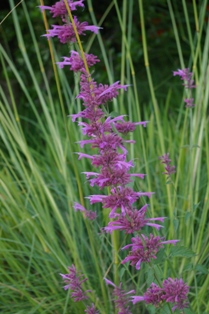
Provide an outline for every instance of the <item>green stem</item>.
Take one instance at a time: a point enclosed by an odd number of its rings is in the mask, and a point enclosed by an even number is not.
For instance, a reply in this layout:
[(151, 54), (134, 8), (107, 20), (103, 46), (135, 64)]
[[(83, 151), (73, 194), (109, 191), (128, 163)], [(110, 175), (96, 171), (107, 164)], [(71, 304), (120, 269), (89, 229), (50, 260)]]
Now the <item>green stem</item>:
[(84, 63), (85, 69), (89, 76), (89, 82), (90, 80), (91, 82), (90, 73), (86, 59), (82, 44), (80, 38), (80, 37), (77, 30), (73, 17), (68, 3), (67, 0), (64, 0), (68, 14), (74, 30), (76, 37), (77, 41), (82, 57)]

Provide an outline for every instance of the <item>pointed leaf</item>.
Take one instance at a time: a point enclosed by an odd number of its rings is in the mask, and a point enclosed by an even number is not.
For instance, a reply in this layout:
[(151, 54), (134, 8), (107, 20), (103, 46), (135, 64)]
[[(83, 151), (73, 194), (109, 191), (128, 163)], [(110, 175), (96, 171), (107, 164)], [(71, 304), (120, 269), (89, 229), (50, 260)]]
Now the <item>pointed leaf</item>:
[(170, 251), (170, 256), (183, 257), (189, 258), (196, 255), (190, 248), (187, 248), (183, 246), (178, 246), (180, 247), (172, 247)]

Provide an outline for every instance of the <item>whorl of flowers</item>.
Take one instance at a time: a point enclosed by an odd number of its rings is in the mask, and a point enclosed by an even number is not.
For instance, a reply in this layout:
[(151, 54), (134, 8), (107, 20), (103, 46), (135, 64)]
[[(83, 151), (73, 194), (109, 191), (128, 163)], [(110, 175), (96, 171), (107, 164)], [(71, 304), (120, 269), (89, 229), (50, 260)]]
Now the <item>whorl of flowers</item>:
[(163, 281), (162, 287), (160, 287), (154, 283), (151, 284), (151, 285), (144, 294), (143, 296), (131, 296), (133, 304), (135, 304), (138, 302), (144, 301), (148, 304), (151, 304), (156, 306), (161, 305), (162, 302), (165, 302), (173, 304), (172, 311), (174, 311), (177, 309), (181, 310), (188, 306), (188, 302), (187, 295), (189, 291), (189, 289), (188, 285), (184, 283), (182, 279), (177, 279), (168, 278), (168, 279)]
[(163, 247), (163, 244), (172, 244), (176, 245), (176, 243), (180, 240), (172, 240), (164, 241), (164, 239), (159, 236), (155, 236), (151, 233), (149, 238), (143, 234), (141, 234), (141, 237), (138, 236), (131, 238), (132, 244), (129, 244), (122, 248), (123, 250), (131, 248), (131, 251), (130, 251), (128, 256), (122, 261), (122, 265), (123, 264), (130, 261), (132, 266), (135, 266), (137, 270), (139, 270), (142, 262), (146, 262), (148, 263), (152, 260), (150, 259), (154, 259), (158, 258), (156, 256), (159, 250), (159, 249)]

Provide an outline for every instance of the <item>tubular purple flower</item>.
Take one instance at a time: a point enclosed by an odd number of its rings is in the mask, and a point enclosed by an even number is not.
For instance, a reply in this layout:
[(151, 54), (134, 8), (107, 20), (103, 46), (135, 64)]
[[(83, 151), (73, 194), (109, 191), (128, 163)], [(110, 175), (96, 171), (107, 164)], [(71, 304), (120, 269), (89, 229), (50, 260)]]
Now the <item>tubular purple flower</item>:
[(190, 70), (187, 68), (182, 70), (180, 69), (177, 70), (179, 71), (173, 71), (173, 75), (176, 76), (180, 76), (182, 81), (183, 80), (187, 82), (183, 84), (185, 87), (189, 89), (196, 88), (196, 85), (194, 85), (194, 81), (192, 79), (193, 73), (188, 71)]
[(73, 208), (74, 206), (75, 211), (80, 211), (84, 213), (84, 216), (91, 220), (97, 219), (95, 218), (97, 217), (96, 213), (90, 210), (88, 210), (85, 208), (80, 204), (75, 202)]
[(135, 129), (137, 124), (138, 125), (144, 125), (142, 126), (146, 127), (146, 123), (149, 121), (137, 122), (128, 122), (130, 121), (126, 122), (125, 121), (122, 123), (114, 123), (114, 126), (119, 133), (128, 134), (126, 133), (133, 132)]
[(81, 90), (78, 96), (76, 97), (82, 99), (83, 103), (84, 106), (89, 107), (93, 106), (93, 108), (102, 104), (104, 104), (109, 101), (112, 101), (118, 94), (118, 90), (121, 89), (127, 89), (128, 85), (120, 85), (118, 81), (109, 86), (110, 85), (105, 85), (101, 84), (97, 85), (95, 81), (92, 79), (90, 83), (88, 79), (88, 78), (85, 74), (81, 74), (81, 81), (80, 86), (81, 84)]
[(101, 119), (104, 115), (104, 113), (101, 109), (97, 109), (95, 113), (95, 111), (93, 112), (87, 108), (88, 109), (86, 109), (82, 111), (77, 114), (73, 114), (69, 115), (72, 119), (72, 120), (74, 123), (77, 118), (85, 118), (91, 120), (97, 120)]
[(88, 154), (77, 152), (75, 153), (79, 155), (78, 160), (82, 159), (83, 158), (94, 159), (94, 156)]
[(86, 175), (88, 180), (89, 175), (93, 175), (97, 177), (89, 180), (91, 186), (97, 185), (98, 187), (103, 188), (107, 186), (114, 186), (124, 184), (131, 182), (130, 177), (131, 176), (127, 173), (126, 169), (103, 168), (100, 172), (101, 173), (85, 172)]
[(98, 202), (102, 202), (104, 198), (109, 197), (106, 195), (93, 195), (86, 197), (86, 198), (90, 199), (90, 204), (93, 204)]

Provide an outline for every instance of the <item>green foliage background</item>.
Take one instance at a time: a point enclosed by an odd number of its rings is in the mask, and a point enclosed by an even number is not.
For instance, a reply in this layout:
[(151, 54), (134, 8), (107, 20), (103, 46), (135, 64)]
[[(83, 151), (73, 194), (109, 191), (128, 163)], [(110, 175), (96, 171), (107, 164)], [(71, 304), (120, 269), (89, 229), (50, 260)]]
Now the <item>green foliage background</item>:
[[(101, 233), (100, 227), (106, 225), (108, 220), (108, 210), (103, 210), (96, 204), (92, 207), (84, 197), (102, 192), (89, 186), (81, 172), (91, 169), (88, 160), (78, 161), (76, 153), (81, 149), (76, 142), (83, 138), (78, 126), (66, 116), (81, 110), (81, 104), (75, 98), (79, 91), (79, 77), (66, 70), (60, 71), (54, 64), (72, 48), (60, 44), (55, 40), (49, 43), (41, 35), (45, 33), (42, 15), (36, 7), (39, 3), (22, 1), (16, 8), (14, 0), (9, 0), (11, 12), (1, 24), (1, 42), (0, 51), (2, 70), (0, 75), (1, 159), (0, 184), (1, 244), (0, 307), (4, 313), (84, 313), (83, 305), (72, 301), (67, 292), (62, 289), (63, 284), (59, 273), (67, 273), (67, 266), (73, 263), (89, 278), (84, 287), (93, 291), (89, 298), (96, 304), (101, 313), (114, 313), (113, 305), (110, 301), (112, 291), (105, 285), (103, 277), (113, 278), (112, 246), (110, 237)], [(208, 268), (209, 255), (208, 234), (209, 184), (208, 112), (209, 86), (207, 80), (209, 76), (209, 33), (207, 1), (126, 1), (107, 1), (98, 6), (96, 1), (87, 0), (85, 11), (79, 10), (79, 18), (103, 26), (99, 36), (89, 36), (83, 39), (84, 49), (100, 56), (101, 63), (95, 67), (93, 75), (97, 81), (110, 84), (117, 80), (124, 84), (131, 84), (127, 93), (123, 93), (110, 105), (109, 110), (122, 114), (127, 114), (132, 121), (149, 120), (147, 128), (138, 128), (129, 138), (136, 140), (136, 145), (130, 147), (130, 159), (135, 159), (135, 172), (147, 173), (145, 181), (134, 180), (134, 190), (156, 191), (150, 201), (149, 217), (167, 216), (165, 227), (161, 234), (169, 239), (181, 239), (176, 248), (167, 248), (159, 254), (151, 269), (146, 265), (138, 272), (127, 266), (119, 265), (119, 273), (126, 289), (137, 287), (137, 294), (142, 295), (154, 278), (181, 277), (190, 285), (190, 307), (185, 313), (209, 313), (208, 290), (209, 283)], [(186, 96), (180, 80), (172, 76), (172, 71), (186, 66), (192, 69), (197, 87), (194, 92), (196, 107), (191, 111), (185, 108), (183, 100)], [(172, 182), (167, 182), (158, 157), (168, 152), (177, 169)], [(80, 213), (75, 213), (72, 206), (75, 200), (98, 212), (98, 220), (94, 223), (85, 220)], [(170, 313), (168, 308), (156, 310), (141, 303), (134, 307), (133, 313)], [(118, 235), (120, 246), (130, 241), (130, 237)], [(9, 10), (1, 11), (1, 20), (6, 16)], [(119, 261), (124, 258), (124, 253), (118, 251)], [(147, 200), (138, 201), (137, 206), (142, 206)], [(48, 24), (55, 23), (47, 16)], [(84, 152), (93, 153), (87, 146)]]

